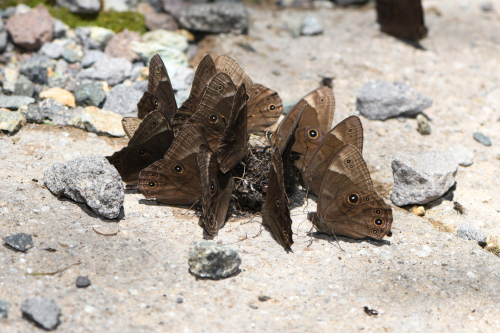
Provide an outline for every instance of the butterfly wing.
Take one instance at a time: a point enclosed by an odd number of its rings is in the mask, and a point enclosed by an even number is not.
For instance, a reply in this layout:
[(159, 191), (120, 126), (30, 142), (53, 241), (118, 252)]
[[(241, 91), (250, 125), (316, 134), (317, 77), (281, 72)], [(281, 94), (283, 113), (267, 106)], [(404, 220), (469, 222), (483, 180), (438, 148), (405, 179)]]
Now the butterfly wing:
[(156, 111), (147, 115), (145, 119), (140, 124), (126, 147), (110, 156), (106, 157), (112, 165), (113, 164), (120, 174), (124, 182), (130, 185), (136, 185), (140, 171), (157, 160), (161, 159), (172, 143), (174, 137), (169, 122), (161, 112)]
[(215, 62), (216, 69), (218, 73), (226, 73), (232, 80), (237, 87), (241, 86), (244, 83), (247, 88), (253, 85), (253, 83), (249, 76), (245, 74), (241, 67), (237, 64), (235, 60), (227, 56), (223, 55), (217, 58)]
[(210, 55), (206, 55), (199, 64), (195, 73), (189, 98), (187, 99), (177, 111), (172, 120), (172, 126), (175, 132), (195, 113), (207, 87), (212, 78), (216, 75), (215, 63)]
[(142, 120), (138, 118), (130, 117), (126, 117), (122, 118), (122, 126), (128, 138), (131, 139), (134, 134), (139, 126)]
[(222, 172), (226, 173), (234, 167), (239, 162), (246, 158), (247, 152), (247, 142), (248, 138), (247, 131), (247, 112), (245, 86), (246, 85), (242, 84), (235, 95), (230, 118), (229, 123), (225, 130), (224, 135), (220, 141), (217, 150), (217, 158)]
[(278, 120), (283, 110), (283, 106), (282, 101), (277, 92), (262, 85), (258, 84), (255, 84), (247, 88), (248, 122), (248, 134), (256, 133), (264, 130), (268, 127), (274, 125)]
[(193, 204), (202, 198), (202, 187), (200, 183), (198, 161), (197, 157), (201, 145), (208, 145), (202, 130), (195, 126), (187, 126), (180, 131), (173, 141), (171, 146), (163, 158), (155, 162), (140, 172), (139, 177), (139, 189), (144, 196), (149, 199), (156, 199), (156, 201), (167, 204), (178, 205), (188, 205)]
[(416, 42), (427, 34), (427, 29), (424, 23), (424, 17), (421, 0), (377, 0), (376, 6), (377, 14), (377, 20), (380, 25), (382, 31), (395, 37)]
[(392, 210), (374, 190), (372, 181), (365, 162), (357, 149), (351, 145), (346, 145), (339, 150), (337, 154), (333, 156), (325, 170), (319, 193), (317, 207), (319, 219), (314, 220), (315, 226), (322, 232), (350, 237), (356, 239), (367, 237), (380, 239), (389, 233), (392, 225)]
[(270, 167), (268, 187), (265, 201), (262, 212), (263, 223), (270, 228), (273, 235), (276, 240), (285, 250), (289, 250), (293, 244), (290, 213), (288, 207), (284, 184), (283, 167), (281, 156), (278, 149), (274, 149)]
[(216, 150), (220, 140), (224, 134), (224, 131), (230, 119), (234, 97), (237, 91), (235, 86), (230, 77), (223, 73), (219, 73), (210, 82), (195, 114), (188, 120), (187, 124), (200, 124), (208, 141), (210, 149), (214, 151)]
[(301, 185), (312, 193), (318, 196), (324, 172), (331, 158), (344, 146), (348, 144), (353, 145), (361, 154), (363, 146), (363, 129), (360, 119), (356, 116), (352, 116), (345, 119), (334, 127), (323, 139), (312, 155), (300, 176)]
[(218, 168), (217, 158), (207, 146), (201, 145), (198, 157), (198, 163), (200, 170), (200, 179), (203, 191), (202, 216), (204, 227), (207, 233), (213, 236), (217, 235), (219, 229), (224, 225), (233, 189), (234, 189), (234, 182), (232, 176), (229, 174), (224, 175)]

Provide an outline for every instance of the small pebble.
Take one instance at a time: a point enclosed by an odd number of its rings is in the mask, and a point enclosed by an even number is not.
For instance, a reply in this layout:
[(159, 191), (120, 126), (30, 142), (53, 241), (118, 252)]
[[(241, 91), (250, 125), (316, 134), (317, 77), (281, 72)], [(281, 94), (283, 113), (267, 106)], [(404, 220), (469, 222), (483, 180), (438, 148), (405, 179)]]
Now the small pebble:
[(258, 309), (258, 306), (254, 305), (255, 304), (250, 304), (249, 307), (253, 309)]
[(191, 273), (199, 277), (205, 278), (216, 279), (226, 278), (239, 272), (239, 266), (241, 263), (241, 259), (237, 251), (212, 242), (205, 241), (196, 243), (189, 251), (188, 255), (189, 265), (189, 269)]
[(24, 233), (17, 233), (19, 234), (10, 235), (3, 238), (3, 239), (8, 246), (16, 250), (21, 252), (25, 252), (29, 249), (34, 245), (31, 235), (28, 235)]
[(261, 296), (259, 296), (258, 299), (260, 302), (264, 302), (270, 299), (271, 299), (271, 297), (263, 295)]
[(414, 206), (412, 210), (412, 213), (416, 215), (417, 216), (424, 216), (425, 214), (425, 208), (422, 206)]
[(481, 3), (481, 8), (484, 12), (488, 12), (492, 11), (493, 7), (491, 2), (486, 2), (482, 4)]
[(33, 297), (27, 299), (22, 302), (21, 307), (24, 317), (35, 322), (35, 323), (39, 325), (46, 330), (54, 330), (60, 324), (59, 318), (61, 311), (60, 307), (52, 300), (46, 297)]
[(84, 276), (78, 276), (76, 280), (76, 286), (79, 288), (85, 288), (91, 285), (91, 280)]
[(423, 135), (430, 135), (431, 133), (431, 128), (429, 122), (429, 120), (422, 114), (418, 114), (416, 118), (417, 120), (418, 128), (418, 132)]
[(180, 304), (183, 303), (183, 298), (179, 297), (178, 297), (176, 301), (176, 303)]
[(7, 306), (7, 302), (2, 300), (0, 300), (0, 319), (7, 318), (8, 316)]
[(474, 132), (473, 135), (474, 139), (478, 142), (486, 146), (491, 146), (492, 144), (492, 142), (490, 138), (483, 134), (479, 132)]

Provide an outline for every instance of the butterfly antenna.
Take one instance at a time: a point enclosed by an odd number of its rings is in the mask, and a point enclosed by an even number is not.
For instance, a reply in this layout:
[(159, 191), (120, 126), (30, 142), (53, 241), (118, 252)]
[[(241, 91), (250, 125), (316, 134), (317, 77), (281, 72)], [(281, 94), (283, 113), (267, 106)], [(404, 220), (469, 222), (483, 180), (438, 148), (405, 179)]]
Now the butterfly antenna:
[(240, 225), (251, 223), (252, 223), (254, 222), (250, 222), (255, 218), (256, 215), (262, 215), (258, 212), (253, 214), (251, 219), (250, 220), (245, 222), (241, 222)]
[(255, 238), (259, 236), (260, 236), (260, 233), (261, 235), (263, 228), (261, 223), (260, 228), (260, 229), (258, 233), (254, 236), (251, 238)]
[(300, 227), (303, 222), (307, 221), (307, 219), (306, 219), (302, 221), (301, 221), (298, 226), (297, 229), (296, 235), (298, 236), (299, 235), (299, 231)]
[(199, 201), (198, 199), (194, 204), (183, 213), (180, 215), (184, 215), (196, 205)]

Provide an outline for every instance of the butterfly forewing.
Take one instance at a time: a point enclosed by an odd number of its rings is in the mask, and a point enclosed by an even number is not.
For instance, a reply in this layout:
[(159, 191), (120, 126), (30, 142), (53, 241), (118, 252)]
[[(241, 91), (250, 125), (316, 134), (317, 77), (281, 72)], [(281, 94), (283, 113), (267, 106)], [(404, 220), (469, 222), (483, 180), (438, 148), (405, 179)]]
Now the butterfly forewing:
[(285, 250), (289, 250), (293, 244), (290, 213), (288, 207), (284, 184), (283, 166), (280, 153), (278, 149), (274, 149), (269, 174), (269, 179), (265, 202), (262, 211), (263, 223), (269, 227), (275, 239)]
[(277, 92), (262, 85), (258, 84), (255, 84), (247, 88), (248, 122), (248, 134), (256, 133), (264, 130), (268, 127), (274, 125), (278, 120), (283, 110), (283, 106), (282, 101)]
[(224, 73), (228, 75), (232, 80), (237, 87), (241, 86), (243, 83), (248, 87), (252, 86), (253, 83), (249, 76), (245, 74), (241, 67), (237, 64), (235, 60), (227, 56), (223, 55), (217, 58), (215, 62), (216, 69), (218, 73)]
[(427, 29), (424, 23), (424, 13), (422, 7), (421, 0), (377, 0), (376, 6), (377, 12), (377, 20), (379, 23), (382, 31), (398, 38), (404, 39), (416, 42), (427, 34)]
[(122, 126), (128, 138), (131, 139), (134, 134), (139, 126), (142, 120), (138, 118), (130, 117), (126, 117), (122, 118)]

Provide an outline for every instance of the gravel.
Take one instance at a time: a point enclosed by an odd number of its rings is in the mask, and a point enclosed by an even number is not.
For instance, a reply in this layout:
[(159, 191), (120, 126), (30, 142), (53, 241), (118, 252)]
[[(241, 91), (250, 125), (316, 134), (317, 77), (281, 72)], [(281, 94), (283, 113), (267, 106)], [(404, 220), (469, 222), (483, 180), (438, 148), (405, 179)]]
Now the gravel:
[(103, 110), (107, 110), (115, 112), (121, 115), (126, 116), (137, 117), (137, 104), (143, 96), (143, 92), (132, 87), (121, 86), (117, 86), (109, 91), (107, 95), (106, 100), (103, 106)]
[(84, 276), (78, 276), (76, 280), (76, 287), (81, 288), (85, 288), (91, 285), (91, 283), (90, 279)]
[(11, 235), (4, 237), (3, 238), (4, 242), (9, 246), (14, 249), (21, 252), (25, 252), (32, 247), (33, 247), (34, 243), (31, 235), (28, 235), (24, 233), (19, 233), (17, 234)]
[(403, 206), (411, 204), (425, 204), (440, 197), (450, 189), (455, 183), (455, 177), (457, 172), (458, 166), (449, 152), (432, 150), (422, 154), (420, 154), (410, 151), (397, 152), (393, 157), (391, 165), (393, 170), (394, 184), (393, 192), (391, 196), (392, 202), (398, 206)]
[(21, 310), (24, 316), (28, 319), (33, 321), (40, 326), (46, 330), (52, 330), (56, 329), (60, 322), (59, 317), (61, 313), (61, 309), (54, 301), (49, 298), (45, 297), (34, 297), (26, 299), (22, 302), (21, 306)]
[(114, 219), (118, 217), (124, 200), (124, 192), (121, 179), (116, 169), (110, 164), (106, 158), (99, 156), (90, 156), (72, 160), (66, 163), (56, 163), (45, 170), (44, 175), (44, 180), (47, 187), (53, 194), (67, 197), (79, 203), (85, 203), (97, 214), (107, 219)]
[(241, 259), (237, 251), (217, 244), (212, 242), (198, 242), (190, 250), (188, 255), (189, 267), (191, 273), (201, 278), (218, 279), (226, 278), (239, 272), (239, 267), (241, 263)]

